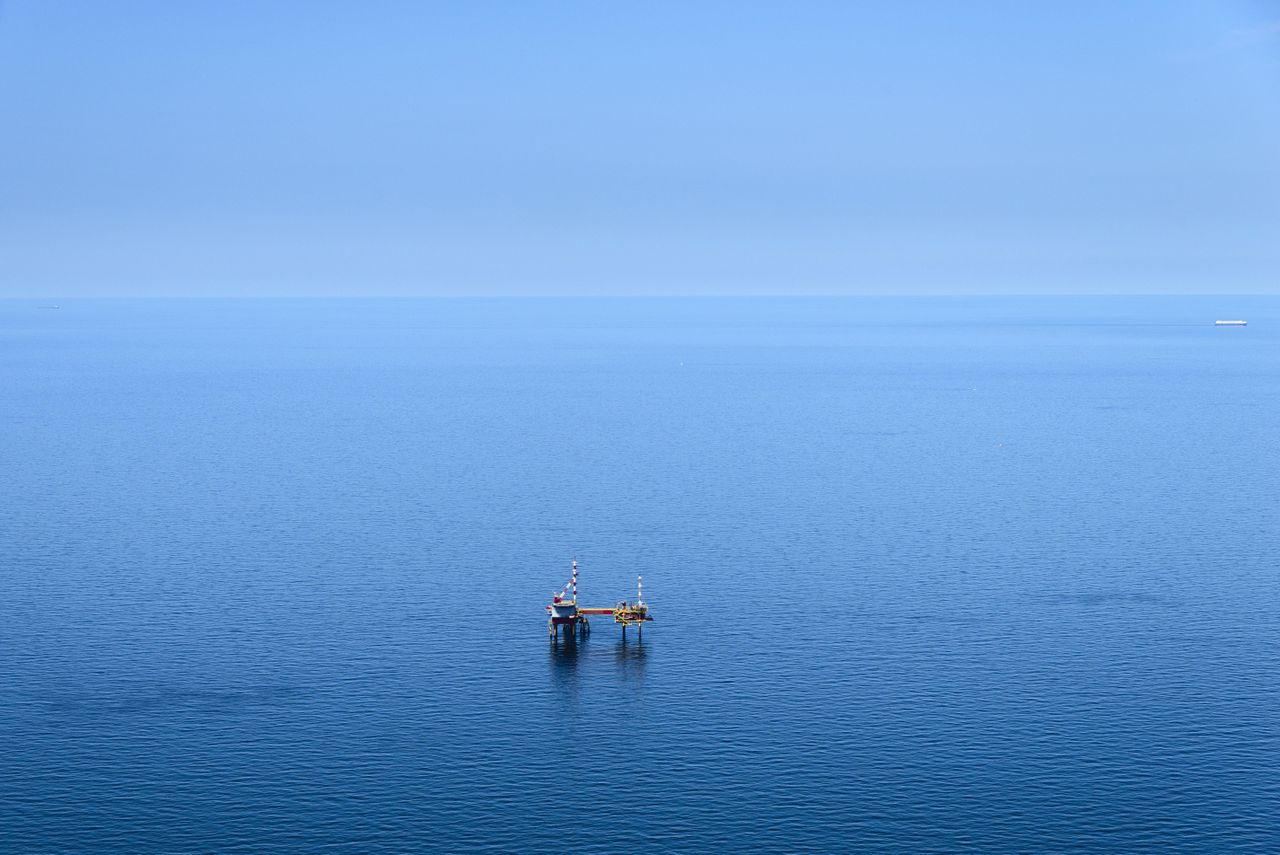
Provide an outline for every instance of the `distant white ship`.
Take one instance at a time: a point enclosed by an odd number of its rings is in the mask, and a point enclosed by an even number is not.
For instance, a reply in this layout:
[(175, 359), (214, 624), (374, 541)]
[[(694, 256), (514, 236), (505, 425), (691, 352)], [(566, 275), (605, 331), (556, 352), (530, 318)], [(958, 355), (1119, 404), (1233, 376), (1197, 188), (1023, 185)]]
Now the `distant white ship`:
[(1247, 326), (1247, 320), (1216, 320), (1214, 325), (1221, 326)]

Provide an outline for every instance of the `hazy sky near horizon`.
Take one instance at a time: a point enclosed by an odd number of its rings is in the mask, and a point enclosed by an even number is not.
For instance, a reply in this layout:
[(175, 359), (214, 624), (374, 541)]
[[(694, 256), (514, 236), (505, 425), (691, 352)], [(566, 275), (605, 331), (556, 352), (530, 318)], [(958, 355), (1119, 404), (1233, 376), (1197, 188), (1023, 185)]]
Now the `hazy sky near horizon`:
[(1121, 2), (669, 2), (621, 3), (80, 2), (9, 0), (0, 11), (0, 296), (335, 294), (1280, 293), (1280, 2), (1169, 0)]

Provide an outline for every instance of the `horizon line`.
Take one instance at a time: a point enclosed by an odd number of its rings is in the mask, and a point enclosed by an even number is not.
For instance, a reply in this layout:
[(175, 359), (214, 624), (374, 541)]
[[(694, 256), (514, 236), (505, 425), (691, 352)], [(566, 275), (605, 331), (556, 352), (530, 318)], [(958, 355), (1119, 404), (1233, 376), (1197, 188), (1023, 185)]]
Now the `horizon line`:
[(487, 293), (467, 294), (445, 293), (403, 294), (213, 294), (172, 294), (18, 295), (0, 295), (0, 300), (13, 301), (168, 300), (407, 300), (430, 299), (458, 300), (519, 299), (637, 299), (649, 300), (682, 299), (949, 299), (1103, 297), (1125, 298), (1200, 297), (1228, 298), (1251, 297), (1280, 297), (1280, 291), (1211, 293), (1211, 292), (988, 292), (954, 293), (924, 292), (898, 293), (875, 292), (861, 293), (816, 292), (794, 293), (623, 293), (619, 294), (575, 293)]

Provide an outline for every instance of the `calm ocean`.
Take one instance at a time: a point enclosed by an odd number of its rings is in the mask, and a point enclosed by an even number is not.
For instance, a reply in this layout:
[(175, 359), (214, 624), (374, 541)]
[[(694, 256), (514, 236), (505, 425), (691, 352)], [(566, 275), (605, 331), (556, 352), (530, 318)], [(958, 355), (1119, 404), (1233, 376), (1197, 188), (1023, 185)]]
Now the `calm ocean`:
[[(17, 853), (766, 852), (1280, 852), (1280, 298), (296, 300), (0, 302), (0, 850)], [(632, 594), (640, 572), (655, 619), (640, 642), (599, 618), (583, 643), (551, 646), (542, 609), (578, 558), (582, 602), (602, 606)], [(1239, 317), (1247, 329), (1214, 329), (1214, 319)]]

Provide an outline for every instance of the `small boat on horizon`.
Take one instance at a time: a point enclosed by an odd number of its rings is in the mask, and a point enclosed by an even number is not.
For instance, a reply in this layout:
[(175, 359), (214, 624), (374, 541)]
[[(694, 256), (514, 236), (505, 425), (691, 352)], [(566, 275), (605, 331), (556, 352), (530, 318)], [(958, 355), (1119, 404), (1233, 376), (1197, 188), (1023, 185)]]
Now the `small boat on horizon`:
[(1245, 320), (1215, 320), (1215, 326), (1247, 326), (1247, 321)]

